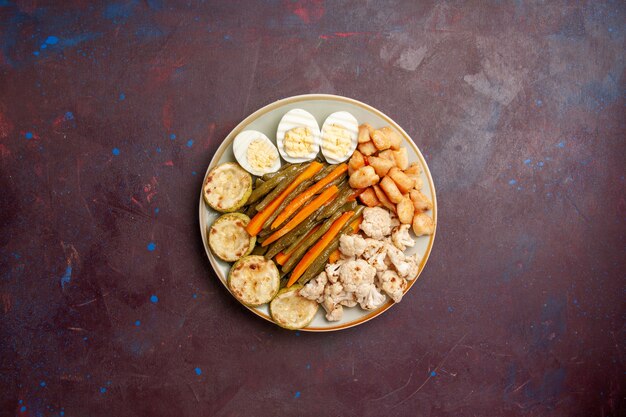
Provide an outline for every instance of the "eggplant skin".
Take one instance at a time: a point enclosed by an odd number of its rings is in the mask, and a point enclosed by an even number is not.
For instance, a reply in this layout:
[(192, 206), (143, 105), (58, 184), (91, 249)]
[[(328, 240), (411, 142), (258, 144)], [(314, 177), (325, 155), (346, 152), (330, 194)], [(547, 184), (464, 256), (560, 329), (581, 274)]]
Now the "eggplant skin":
[(226, 213), (235, 211), (244, 206), (251, 194), (253, 181), (251, 175), (236, 163), (230, 162), (221, 164), (211, 170), (208, 175), (203, 187), (203, 196), (205, 201), (210, 207), (219, 212)]
[(214, 254), (221, 259), (227, 262), (234, 262), (251, 253), (255, 246), (256, 238), (249, 235), (245, 228), (251, 219), (243, 213), (226, 213), (215, 220), (208, 230), (208, 239), (209, 245)]
[(272, 260), (266, 260), (263, 256), (257, 255), (251, 255), (243, 257), (239, 260), (231, 267), (228, 277), (228, 286), (232, 294), (241, 302), (245, 305), (252, 307), (256, 307), (270, 302), (276, 295), (279, 291), (280, 285), (280, 278), (278, 269)]
[(285, 288), (279, 291), (270, 304), (270, 314), (274, 322), (281, 327), (291, 330), (297, 330), (308, 326), (314, 318), (319, 308), (319, 304), (315, 301), (309, 300), (299, 295), (299, 291), (303, 285), (296, 284), (289, 288)]

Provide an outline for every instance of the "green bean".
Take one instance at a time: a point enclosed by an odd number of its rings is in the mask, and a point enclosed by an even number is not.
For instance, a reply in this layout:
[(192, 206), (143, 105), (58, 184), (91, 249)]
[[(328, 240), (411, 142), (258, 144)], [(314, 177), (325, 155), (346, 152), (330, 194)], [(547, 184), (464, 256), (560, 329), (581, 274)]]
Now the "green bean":
[(258, 187), (254, 189), (249, 198), (247, 204), (253, 203), (265, 196), (282, 183), (283, 180), (287, 178), (288, 174), (293, 173), (298, 167), (293, 165), (282, 171), (281, 171), (266, 181)]
[(312, 213), (301, 223), (274, 243), (271, 248), (269, 252), (276, 254), (292, 244), (293, 242), (304, 234), (308, 233), (313, 227), (319, 223), (315, 218), (317, 213)]
[(311, 222), (311, 227), (309, 228), (292, 242), (291, 244), (286, 247), (285, 251), (286, 253), (293, 252), (302, 242), (307, 236), (310, 231), (311, 230), (316, 227), (316, 226), (321, 224), (321, 222), (313, 222), (312, 224)]
[(353, 230), (350, 224), (359, 217), (362, 213), (364, 206), (358, 206), (354, 213), (346, 223), (346, 224), (338, 234), (313, 262), (298, 280), (298, 283), (303, 285), (318, 275), (324, 268), (331, 254), (338, 248), (341, 235), (346, 234), (352, 234)]
[(313, 177), (313, 181), (316, 182), (327, 176), (335, 167), (332, 165), (328, 165), (324, 167)]
[(312, 183), (311, 179), (303, 182), (296, 187), (293, 192), (288, 195), (286, 199), (282, 202), (272, 215), (266, 220), (262, 227), (264, 229), (269, 228), (272, 223), (290, 202), (294, 199), (302, 192), (308, 188)]
[(307, 269), (298, 280), (298, 283), (304, 285), (319, 274), (324, 269), (327, 262), (332, 252), (338, 248), (339, 244), (339, 236), (336, 236), (331, 242), (320, 254)]
[(281, 178), (280, 183), (278, 183), (272, 191), (268, 193), (262, 201), (256, 205), (256, 209), (259, 211), (263, 210), (266, 207), (283, 191), (291, 184), (296, 177), (308, 167), (308, 164), (304, 164), (299, 166), (292, 166), (286, 169), (283, 175), (275, 177), (268, 181), (269, 183), (277, 179), (275, 178)]
[(272, 178), (282, 172), (287, 168), (295, 164), (289, 163), (284, 163), (279, 170), (275, 172), (264, 174), (262, 177), (262, 179), (266, 181)]
[(253, 255), (263, 255), (266, 253), (267, 249), (266, 247), (262, 247), (261, 245), (256, 245), (252, 252), (250, 253)]
[(337, 196), (330, 204), (326, 206), (320, 211), (318, 213), (317, 219), (320, 220), (329, 216), (341, 207), (348, 199), (352, 195), (353, 191), (350, 186), (346, 183), (340, 189)]
[(337, 211), (328, 219), (313, 233), (302, 241), (301, 245), (295, 250), (283, 266), (282, 269), (285, 272), (290, 272), (297, 264), (304, 255), (308, 249), (310, 247), (318, 241), (331, 226), (334, 221), (341, 216), (341, 212)]
[(256, 210), (254, 206), (255, 205), (249, 205), (244, 212), (244, 214), (251, 218), (255, 215), (257, 211)]
[(269, 251), (268, 249), (267, 255), (269, 258), (273, 258), (280, 252), (287, 247), (292, 240), (299, 238), (302, 233), (300, 230), (295, 230), (280, 238), (269, 246)]
[(257, 188), (265, 182), (264, 180), (260, 178), (256, 178), (255, 183), (255, 188)]

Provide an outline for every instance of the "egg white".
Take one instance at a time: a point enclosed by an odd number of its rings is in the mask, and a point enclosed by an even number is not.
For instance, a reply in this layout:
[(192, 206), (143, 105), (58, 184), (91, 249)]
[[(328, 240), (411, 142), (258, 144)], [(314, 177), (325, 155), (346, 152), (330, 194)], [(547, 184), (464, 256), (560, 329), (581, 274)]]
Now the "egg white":
[[(269, 173), (278, 171), (281, 167), (281, 163), (278, 151), (275, 146), (266, 135), (261, 132), (254, 130), (246, 130), (239, 133), (234, 139), (232, 148), (236, 160), (245, 170), (254, 175), (259, 176)], [(259, 139), (270, 145), (276, 158), (274, 164), (270, 167), (261, 170), (252, 168), (247, 159), (247, 150), (251, 142)]]
[[(345, 111), (340, 111), (331, 114), (326, 119), (321, 129), (320, 142), (323, 155), (328, 162), (332, 164), (337, 164), (343, 162), (351, 157), (357, 146), (358, 142), (358, 121), (353, 115)], [(341, 126), (349, 133), (351, 141), (350, 147), (347, 152), (342, 158), (338, 159), (330, 155), (324, 147), (324, 142), (322, 136), (326, 126), (333, 125), (333, 124)]]
[[(313, 160), (319, 152), (320, 144), (320, 131), (318, 123), (314, 116), (310, 113), (302, 109), (292, 109), (283, 116), (279, 123), (276, 135), (276, 139), (279, 152), (283, 159), (292, 163), (298, 163)], [(286, 132), (297, 127), (307, 127), (312, 135), (314, 143), (313, 146), (313, 150), (307, 155), (303, 157), (292, 157), (287, 154), (284, 148), (284, 140)]]

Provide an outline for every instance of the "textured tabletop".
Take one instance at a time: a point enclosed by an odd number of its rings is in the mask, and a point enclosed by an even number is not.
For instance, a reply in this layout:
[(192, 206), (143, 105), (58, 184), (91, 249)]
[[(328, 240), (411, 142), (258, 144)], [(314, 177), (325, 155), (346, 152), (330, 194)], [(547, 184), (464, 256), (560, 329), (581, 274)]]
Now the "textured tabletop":
[[(622, 2), (470, 2), (190, 1), (0, 1), (0, 416), (617, 416), (626, 409), (625, 397), (626, 155), (624, 45), (626, 9)], [(206, 166), (225, 135), (251, 112), (282, 97), (314, 92), (343, 95), (366, 102), (391, 116), (409, 133), (425, 155), (437, 186), (439, 221), (433, 251), (421, 277), (401, 303), (367, 324), (339, 332), (319, 334), (285, 331), (253, 315), (232, 298), (213, 273), (203, 248), (198, 225), (198, 197)]]

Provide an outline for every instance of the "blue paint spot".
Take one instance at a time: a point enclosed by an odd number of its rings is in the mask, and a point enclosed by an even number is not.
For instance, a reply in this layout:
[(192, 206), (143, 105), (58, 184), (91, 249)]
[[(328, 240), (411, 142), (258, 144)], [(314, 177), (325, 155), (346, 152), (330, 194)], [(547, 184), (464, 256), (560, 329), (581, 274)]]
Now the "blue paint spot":
[(161, 153), (161, 148), (159, 147), (157, 147), (156, 150), (157, 153)]
[(40, 49), (46, 49), (47, 47), (47, 45), (46, 44), (42, 44), (40, 47)]
[(538, 107), (541, 107), (543, 103), (542, 104), (542, 100), (538, 99), (535, 102)]
[(147, 246), (147, 250), (150, 251), (154, 251), (156, 248), (156, 244), (154, 242), (150, 242)]
[(527, 159), (523, 161), (525, 165), (529, 165), (532, 161), (531, 159)]
[(64, 411), (60, 411), (60, 416), (64, 416), (65, 415)]
[(106, 387), (101, 387), (100, 390), (101, 393), (106, 393), (107, 389)]
[(159, 300), (157, 296), (155, 295), (151, 295), (150, 300), (153, 303), (157, 303)]
[(41, 381), (40, 384), (41, 387), (45, 387), (46, 386), (46, 382), (45, 381)]
[(135, 1), (127, 3), (110, 4), (105, 8), (104, 13), (105, 18), (112, 20), (114, 24), (123, 23), (133, 14), (133, 9), (135, 5)]
[(194, 293), (193, 296), (194, 299), (197, 299), (197, 294)]
[(33, 133), (31, 132), (26, 132), (25, 135), (24, 135), (27, 140), (29, 140), (33, 138)]
[(111, 385), (111, 381), (107, 381), (106, 383), (109, 387)]
[(39, 51), (35, 51), (32, 53), (36, 56), (39, 56), (40, 52)]
[(521, 185), (520, 187), (519, 185), (517, 188), (518, 191), (521, 191), (522, 189)]
[(187, 142), (187, 147), (192, 147), (194, 142), (193, 139), (189, 139)]
[(450, 306), (449, 305), (447, 309), (449, 313), (450, 312), (453, 312), (454, 310), (454, 308)]
[(135, 322), (135, 326), (140, 326), (141, 324), (140, 320), (136, 320)]
[(21, 405), (23, 402), (23, 400), (19, 400), (18, 403)]
[(196, 171), (192, 171), (192, 175), (195, 176), (197, 175)]
[(160, 210), (158, 207), (154, 209), (154, 213), (157, 214), (158, 214)]
[(61, 282), (62, 289), (64, 289), (65, 285), (70, 283), (71, 279), (72, 269), (71, 265), (68, 265), (66, 268), (65, 274), (61, 277), (60, 284)]
[(539, 161), (537, 164), (537, 166), (542, 167), (544, 166), (544, 162), (543, 161)]
[(300, 332), (298, 331), (296, 331), (295, 335), (298, 336), (300, 336)]
[(233, 38), (229, 35), (227, 34), (225, 35), (224, 35), (223, 39), (226, 40), (230, 40)]
[(27, 407), (25, 406), (21, 406), (20, 408), (20, 412), (22, 412), (22, 413), (26, 411)]
[(202, 374), (202, 370), (198, 367), (195, 368), (195, 372), (197, 375), (201, 375)]
[(56, 36), (48, 36), (46, 40), (45, 41), (46, 44), (53, 45), (57, 44), (59, 40)]
[(297, 391), (294, 396), (295, 399), (296, 397), (296, 399), (300, 397), (301, 395), (300, 391)]
[(113, 148), (112, 150), (112, 154), (116, 156), (118, 156), (120, 154), (120, 150), (117, 148)]
[(514, 179), (511, 179), (509, 182), (509, 185), (514, 185), (518, 182)]
[(564, 142), (559, 142), (557, 145), (557, 147), (562, 148), (566, 147), (565, 146)]
[(66, 112), (64, 116), (65, 118), (65, 120), (74, 120), (74, 116), (72, 112)]
[(171, 140), (175, 140), (176, 139), (176, 135), (173, 133), (172, 134), (171, 133), (169, 137)]
[(119, 94), (119, 101), (121, 101), (125, 100), (126, 97), (124, 93), (123, 92)]
[(86, 341), (88, 340), (88, 337), (84, 336), (86, 337), (83, 337), (83, 340)]
[(309, 364), (307, 364), (306, 367), (307, 370), (310, 370), (311, 369), (311, 365)]
[(434, 377), (438, 374), (434, 371), (431, 371), (430, 376), (432, 377)]
[(613, 28), (611, 27), (609, 27), (608, 30), (608, 32), (613, 32)]

